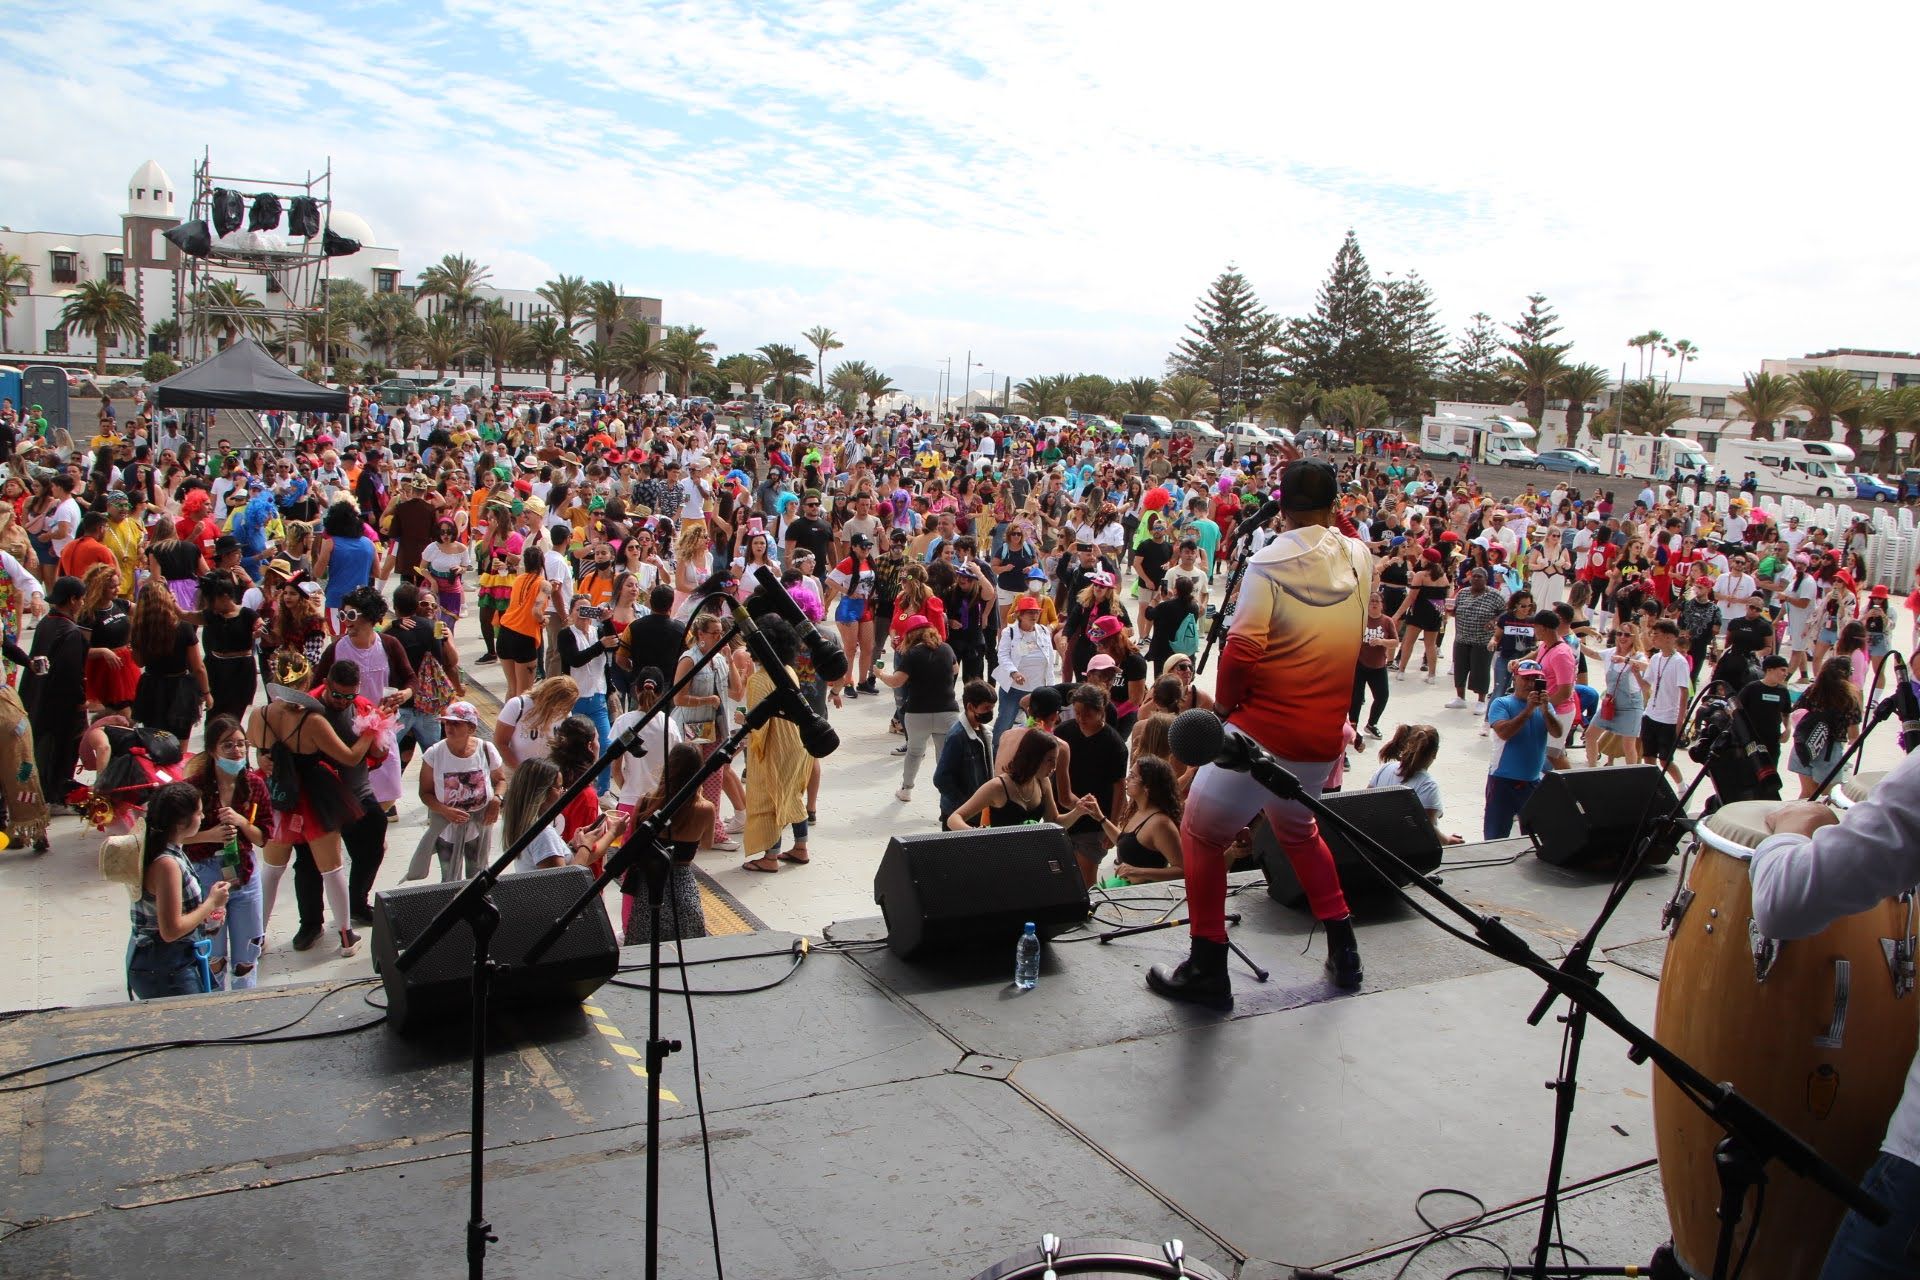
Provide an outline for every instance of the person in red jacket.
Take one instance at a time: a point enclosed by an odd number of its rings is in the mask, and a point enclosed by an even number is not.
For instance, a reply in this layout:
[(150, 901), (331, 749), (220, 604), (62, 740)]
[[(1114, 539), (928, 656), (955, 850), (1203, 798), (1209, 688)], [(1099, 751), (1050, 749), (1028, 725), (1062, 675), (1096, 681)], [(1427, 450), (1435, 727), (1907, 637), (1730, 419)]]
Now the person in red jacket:
[[(1371, 590), (1372, 558), (1366, 546), (1335, 527), (1339, 491), (1333, 470), (1323, 463), (1295, 459), (1284, 471), (1281, 484), (1282, 532), (1249, 559), (1219, 669), (1214, 703), (1230, 734), (1245, 734), (1274, 755), (1316, 797), (1342, 753), (1349, 704)], [(1156, 965), (1147, 976), (1149, 988), (1169, 998), (1225, 1009), (1232, 1004), (1225, 915), (1226, 877), (1224, 849), (1263, 812), (1329, 937), (1328, 971), (1338, 987), (1358, 988), (1363, 971), (1350, 918), (1333, 859), (1310, 808), (1270, 793), (1249, 775), (1206, 763), (1194, 777), (1181, 823), (1182, 859), (1185, 867), (1192, 932), (1190, 957), (1172, 970)]]

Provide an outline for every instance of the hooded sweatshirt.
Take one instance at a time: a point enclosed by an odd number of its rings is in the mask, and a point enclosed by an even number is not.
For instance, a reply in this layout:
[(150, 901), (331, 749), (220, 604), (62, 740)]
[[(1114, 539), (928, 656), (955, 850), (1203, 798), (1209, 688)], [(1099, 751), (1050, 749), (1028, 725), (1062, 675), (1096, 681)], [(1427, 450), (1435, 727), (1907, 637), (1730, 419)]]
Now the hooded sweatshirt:
[(1282, 759), (1309, 763), (1338, 759), (1364, 627), (1371, 582), (1371, 557), (1363, 544), (1331, 527), (1303, 527), (1282, 533), (1250, 557), (1220, 664), (1216, 700), (1225, 718)]

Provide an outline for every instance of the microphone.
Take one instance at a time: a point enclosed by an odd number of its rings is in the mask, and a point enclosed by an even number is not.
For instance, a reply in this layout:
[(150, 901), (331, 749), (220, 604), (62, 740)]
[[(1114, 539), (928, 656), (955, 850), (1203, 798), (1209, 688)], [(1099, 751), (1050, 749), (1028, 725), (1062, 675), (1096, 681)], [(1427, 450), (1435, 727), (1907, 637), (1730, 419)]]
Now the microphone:
[(1298, 779), (1269, 752), (1246, 734), (1239, 732), (1229, 733), (1224, 722), (1213, 712), (1201, 707), (1177, 715), (1169, 729), (1169, 744), (1175, 759), (1194, 768), (1210, 764), (1231, 771), (1248, 773), (1263, 786), (1283, 798), (1298, 799), (1304, 794)]
[(1898, 741), (1903, 752), (1910, 753), (1920, 744), (1920, 697), (1917, 693), (1906, 662), (1896, 649), (1890, 654), (1898, 670), (1898, 685), (1886, 701), (1892, 703), (1901, 721), (1901, 729)]
[(755, 568), (756, 594), (793, 627), (807, 649), (815, 671), (828, 683), (845, 677), (849, 669), (848, 660), (837, 638), (820, 630), (793, 599), (779, 579), (768, 567), (762, 565)]
[(775, 714), (798, 727), (803, 746), (811, 757), (824, 758), (838, 749), (840, 740), (832, 725), (807, 702), (769, 641), (743, 605), (736, 603), (733, 608), (734, 619), (753, 656), (774, 683)]
[(1236, 546), (1250, 539), (1254, 531), (1263, 526), (1281, 511), (1280, 499), (1270, 498), (1237, 526), (1238, 532), (1235, 541)]

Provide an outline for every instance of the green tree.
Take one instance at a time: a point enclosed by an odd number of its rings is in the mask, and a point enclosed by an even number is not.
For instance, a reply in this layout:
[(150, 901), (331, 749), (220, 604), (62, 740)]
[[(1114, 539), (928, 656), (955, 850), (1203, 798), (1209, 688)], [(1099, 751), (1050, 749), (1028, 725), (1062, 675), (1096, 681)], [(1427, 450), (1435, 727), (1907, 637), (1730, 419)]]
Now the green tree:
[(1352, 386), (1329, 392), (1322, 396), (1320, 403), (1324, 413), (1346, 424), (1353, 435), (1381, 426), (1388, 418), (1392, 408), (1386, 398), (1370, 386)]
[(1120, 411), (1115, 408), (1119, 398), (1119, 386), (1111, 379), (1099, 374), (1079, 374), (1069, 380), (1068, 394), (1071, 408), (1082, 413), (1105, 414)]
[(716, 344), (706, 340), (704, 328), (693, 326), (669, 326), (659, 343), (659, 360), (663, 368), (678, 377), (682, 399), (691, 394), (691, 383), (694, 377), (712, 369)]
[(759, 355), (767, 364), (770, 376), (776, 381), (775, 397), (779, 402), (791, 404), (798, 398), (795, 384), (801, 376), (814, 370), (814, 362), (796, 349), (787, 344), (769, 343), (758, 348)]
[(339, 386), (350, 386), (355, 384), (360, 376), (360, 368), (352, 356), (342, 355), (333, 362), (333, 382)]
[(344, 309), (338, 310), (329, 307), (301, 315), (294, 326), (293, 335), (309, 358), (319, 361), (324, 370), (336, 353), (349, 355), (361, 349), (352, 339), (352, 322)]
[(1437, 306), (1429, 286), (1415, 271), (1403, 277), (1386, 279), (1379, 288), (1380, 331), (1377, 361), (1368, 381), (1387, 402), (1394, 418), (1414, 418), (1432, 410), (1448, 346), (1445, 332), (1437, 317)]
[(1446, 366), (1445, 379), (1450, 399), (1474, 403), (1507, 404), (1512, 393), (1503, 372), (1504, 343), (1490, 315), (1479, 312), (1474, 314), (1468, 327), (1462, 333)]
[(83, 281), (71, 290), (59, 316), (61, 330), (70, 335), (81, 332), (91, 335), (96, 343), (95, 376), (104, 376), (107, 348), (117, 337), (137, 344), (144, 335), (144, 323), (137, 303), (125, 289), (104, 279)]
[(1689, 402), (1684, 398), (1671, 395), (1667, 382), (1646, 378), (1630, 382), (1622, 387), (1614, 403), (1614, 418), (1621, 431), (1652, 435), (1665, 434), (1671, 427), (1691, 413)]
[(609, 349), (612, 374), (635, 392), (644, 392), (651, 377), (667, 368), (661, 357), (661, 345), (650, 322), (640, 321), (622, 330)]
[(878, 400), (898, 391), (889, 377), (874, 366), (869, 365), (865, 367), (861, 389), (867, 400), (867, 409), (870, 416), (876, 412)]
[(715, 370), (720, 380), (727, 384), (729, 392), (732, 384), (739, 384), (746, 393), (757, 392), (772, 375), (772, 368), (769, 362), (757, 354), (735, 353), (716, 363)]
[(1811, 440), (1831, 440), (1834, 419), (1849, 411), (1864, 398), (1863, 388), (1853, 374), (1844, 369), (1816, 365), (1795, 375), (1792, 380), (1797, 407), (1807, 410), (1809, 417), (1805, 438)]
[(1122, 412), (1142, 414), (1152, 414), (1159, 406), (1161, 385), (1158, 380), (1147, 377), (1136, 377), (1120, 384), (1117, 391), (1123, 406)]
[(1677, 339), (1672, 344), (1672, 350), (1679, 360), (1674, 382), (1683, 381), (1685, 365), (1691, 360), (1696, 360), (1700, 354), (1699, 349), (1695, 344), (1686, 339)]
[(1290, 431), (1298, 432), (1315, 412), (1324, 394), (1321, 387), (1311, 380), (1290, 380), (1280, 383), (1262, 405), (1263, 410), (1272, 416), (1276, 423)]
[(326, 311), (344, 318), (350, 328), (360, 325), (371, 296), (365, 286), (355, 281), (343, 278), (326, 281), (323, 304)]
[(1638, 376), (1641, 381), (1651, 377), (1657, 367), (1657, 357), (1663, 353), (1670, 356), (1676, 353), (1663, 332), (1656, 329), (1651, 329), (1645, 333), (1628, 340), (1628, 345), (1636, 350), (1638, 358)]
[[(1879, 453), (1879, 469), (1883, 474), (1892, 472), (1902, 465), (1909, 465), (1920, 448), (1920, 386), (1907, 386), (1886, 392), (1880, 419), (1882, 430)], [(1904, 448), (1900, 447), (1900, 437), (1909, 437)]]
[(1882, 408), (1881, 397), (1884, 393), (1876, 389), (1864, 389), (1857, 399), (1837, 411), (1835, 415), (1845, 428), (1843, 442), (1855, 452), (1856, 457), (1863, 457), (1865, 452), (1864, 427), (1875, 421)]
[(1566, 447), (1577, 447), (1581, 428), (1586, 419), (1588, 405), (1597, 402), (1609, 389), (1611, 379), (1606, 371), (1593, 364), (1579, 364), (1567, 368), (1560, 378), (1558, 384), (1559, 394), (1566, 399)]
[(462, 370), (473, 349), (471, 338), (465, 327), (449, 312), (443, 311), (429, 317), (415, 328), (402, 335), (399, 348), (402, 358), (417, 368), (434, 368), (436, 379), (444, 378), (449, 367), (457, 364)]
[(371, 353), (389, 360), (396, 358), (408, 340), (419, 331), (421, 324), (410, 298), (398, 293), (384, 293), (371, 296), (362, 310), (360, 328)]
[(1746, 373), (1742, 389), (1732, 393), (1728, 397), (1738, 408), (1745, 419), (1751, 423), (1751, 438), (1758, 441), (1774, 440), (1774, 423), (1798, 405), (1798, 393), (1791, 378), (1768, 372)]
[(177, 319), (167, 317), (155, 322), (149, 329), (150, 349), (171, 354), (177, 354), (182, 333), (182, 329)]
[(593, 378), (595, 389), (604, 389), (607, 379), (617, 373), (616, 360), (611, 349), (597, 338), (583, 345), (579, 359), (583, 369)]
[(1509, 349), (1545, 345), (1557, 345), (1562, 353), (1570, 348), (1570, 344), (1553, 344), (1551, 340), (1562, 331), (1559, 314), (1547, 303), (1545, 294), (1528, 294), (1528, 305), (1518, 322), (1506, 326), (1513, 335), (1513, 340), (1509, 345)]
[(447, 309), (463, 325), (482, 310), (482, 300), (478, 291), (491, 277), (490, 270), (471, 258), (457, 254), (447, 254), (437, 263), (422, 270), (416, 291), (418, 297), (445, 299)]
[(1194, 375), (1179, 374), (1167, 379), (1160, 389), (1160, 402), (1176, 419), (1189, 420), (1196, 418), (1200, 413), (1218, 406), (1218, 399), (1205, 379)]
[(169, 353), (157, 351), (147, 357), (141, 368), (140, 375), (150, 383), (158, 382), (172, 376), (180, 370), (180, 364)]
[(551, 389), (554, 362), (559, 361), (569, 373), (572, 359), (579, 353), (580, 347), (572, 329), (557, 314), (542, 314), (535, 317), (525, 325), (527, 353), (541, 368), (545, 387)]
[(594, 281), (587, 286), (585, 314), (593, 326), (598, 339), (610, 349), (615, 345), (617, 325), (625, 316), (624, 304), (616, 285), (609, 281)]
[(1067, 411), (1071, 380), (1067, 374), (1033, 376), (1014, 387), (1015, 403), (1030, 416), (1038, 417), (1063, 415)]
[(0, 252), (0, 352), (10, 348), (6, 328), (7, 320), (11, 317), (17, 298), (30, 291), (32, 279), (31, 271), (24, 259), (12, 253)]
[[(562, 274), (547, 282), (537, 290), (538, 295), (550, 306), (569, 337), (576, 334), (583, 323), (590, 299), (587, 283), (582, 276)], [(572, 360), (580, 353), (577, 340), (573, 347), (557, 358), (563, 361), (563, 377), (570, 377)]]
[(821, 402), (825, 403), (825, 358), (828, 351), (844, 349), (844, 343), (839, 340), (834, 330), (825, 326), (814, 326), (801, 335), (804, 341), (816, 349), (815, 367), (819, 380), (818, 386)]
[(1261, 303), (1244, 275), (1230, 266), (1212, 282), (1196, 304), (1194, 320), (1166, 362), (1167, 375), (1205, 378), (1221, 403), (1256, 400), (1270, 389), (1277, 376), (1276, 351), (1280, 325)]
[(833, 390), (841, 410), (850, 415), (857, 411), (859, 397), (866, 387), (869, 370), (864, 363), (856, 361), (843, 361), (835, 367), (833, 371), (826, 379), (825, 385)]
[(473, 342), (484, 362), (491, 362), (494, 370), (493, 386), (503, 387), (505, 368), (517, 365), (527, 359), (529, 347), (527, 330), (508, 311), (497, 305), (482, 315), (472, 331)]
[(217, 336), (221, 349), (232, 345), (243, 335), (265, 338), (272, 330), (272, 322), (264, 313), (264, 305), (261, 300), (243, 291), (232, 281), (216, 280), (189, 296), (190, 327), (196, 334)]
[(1505, 345), (1509, 358), (1502, 369), (1507, 381), (1515, 387), (1530, 422), (1538, 428), (1543, 418), (1547, 400), (1551, 398), (1567, 367), (1564, 358), (1572, 344), (1551, 341), (1561, 330), (1557, 313), (1548, 305), (1544, 294), (1528, 295), (1528, 306), (1517, 322), (1506, 325), (1513, 338)]
[(1380, 294), (1355, 234), (1349, 229), (1317, 294), (1312, 314), (1288, 320), (1279, 342), (1281, 362), (1290, 378), (1315, 382), (1324, 387), (1340, 387), (1365, 383), (1380, 364), (1382, 318)]

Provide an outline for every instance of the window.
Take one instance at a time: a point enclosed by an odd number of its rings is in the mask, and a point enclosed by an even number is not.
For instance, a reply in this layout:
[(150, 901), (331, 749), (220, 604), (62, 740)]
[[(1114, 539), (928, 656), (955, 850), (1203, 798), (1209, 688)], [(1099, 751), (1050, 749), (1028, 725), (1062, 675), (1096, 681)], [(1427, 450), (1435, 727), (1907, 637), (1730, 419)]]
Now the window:
[(105, 260), (105, 272), (107, 280), (112, 284), (125, 285), (125, 259), (123, 255), (117, 254), (108, 254)]
[(281, 285), (277, 277), (269, 273), (265, 279), (265, 292), (269, 294), (281, 293), (282, 289)]
[(374, 291), (378, 293), (395, 293), (397, 286), (397, 271), (379, 270), (375, 272)]
[(1712, 419), (1726, 417), (1727, 401), (1724, 397), (1707, 397), (1703, 396), (1700, 400), (1700, 417)]
[(62, 284), (77, 283), (78, 278), (74, 254), (67, 252), (56, 252), (51, 255), (52, 263), (52, 278), (55, 283)]
[(48, 329), (45, 334), (45, 351), (50, 354), (65, 354), (68, 350), (68, 340), (66, 332), (62, 329)]
[(1878, 373), (1871, 371), (1849, 370), (1863, 388), (1872, 389), (1878, 385)]
[(1894, 373), (1893, 378), (1893, 385), (1897, 388), (1902, 388), (1910, 386), (1920, 386), (1920, 373)]

